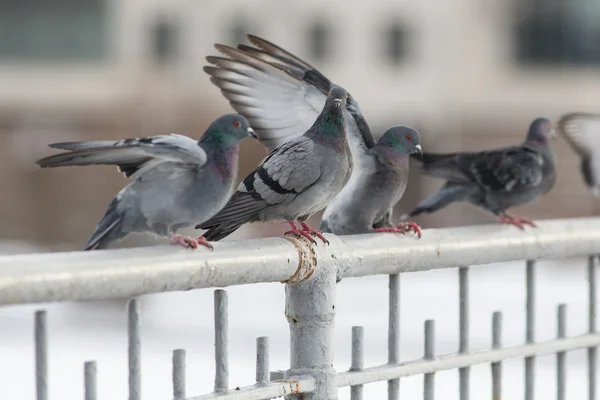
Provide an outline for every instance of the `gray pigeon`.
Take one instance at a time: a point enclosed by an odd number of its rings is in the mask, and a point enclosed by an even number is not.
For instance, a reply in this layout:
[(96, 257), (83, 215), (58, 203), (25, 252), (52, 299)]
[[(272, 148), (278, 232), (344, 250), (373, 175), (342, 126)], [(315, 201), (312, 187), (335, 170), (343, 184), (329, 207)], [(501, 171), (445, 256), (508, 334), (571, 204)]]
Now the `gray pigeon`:
[[(204, 67), (204, 71), (211, 75), (211, 81), (218, 87), (236, 111), (248, 118), (263, 144), (272, 149), (299, 136), (310, 127), (310, 123), (315, 120), (325, 101), (333, 83), (314, 67), (273, 43), (252, 35), (247, 36), (256, 48), (240, 44), (237, 49), (216, 43), (215, 48), (227, 57), (207, 56), (207, 61), (213, 65)], [(376, 153), (369, 150), (376, 145), (368, 125), (355, 99), (349, 93), (344, 113), (344, 118), (353, 160), (353, 173), (347, 185), (332, 201), (323, 214), (322, 230), (339, 234), (347, 234), (355, 232), (347, 222), (357, 218), (370, 218), (357, 214), (361, 209), (354, 199), (364, 191), (376, 170)], [(390, 188), (390, 197), (395, 193), (397, 188)], [(382, 202), (381, 207), (389, 207), (388, 203)]]
[(524, 145), (474, 153), (436, 154), (424, 153), (421, 159), (423, 173), (445, 179), (446, 183), (438, 192), (425, 200), (406, 216), (413, 217), (422, 213), (431, 213), (457, 201), (467, 201), (495, 214), (501, 223), (511, 224), (523, 229), (524, 225), (536, 226), (531, 219), (509, 215), (506, 210), (535, 200), (550, 190), (556, 181), (554, 158), (548, 142), (552, 134), (550, 122), (544, 118), (538, 118), (531, 123)]
[(581, 171), (586, 184), (595, 197), (600, 197), (600, 115), (587, 113), (570, 113), (561, 117), (558, 123), (558, 130), (564, 137), (574, 150), (581, 158)]
[[(229, 235), (245, 223), (284, 220), (290, 224), (291, 230), (285, 233), (305, 237), (314, 243), (313, 235), (328, 243), (320, 231), (310, 228), (305, 222), (311, 215), (327, 206), (347, 183), (352, 171), (352, 162), (344, 122), (344, 115), (347, 93), (343, 88), (334, 86), (328, 96), (323, 109), (312, 126), (304, 134), (277, 147), (263, 160), (256, 170), (246, 177), (227, 205), (216, 215), (206, 222), (199, 224), (196, 228), (209, 229), (203, 236), (209, 240), (219, 240)], [(296, 226), (295, 221), (301, 223), (301, 230)]]
[(352, 195), (344, 198), (345, 202), (337, 204), (343, 212), (331, 213), (328, 219), (322, 222), (321, 229), (336, 234), (357, 234), (373, 232), (381, 232), (404, 233), (413, 230), (420, 238), (421, 234), (419, 226), (412, 222), (404, 223), (394, 226), (391, 220), (393, 208), (401, 198), (404, 193), (408, 181), (409, 161), (409, 155), (414, 153), (421, 154), (420, 136), (416, 130), (406, 126), (396, 126), (387, 130), (375, 146), (368, 150), (368, 154), (372, 156), (373, 163), (361, 171), (360, 181), (364, 183), (354, 191)]
[(212, 248), (204, 238), (195, 239), (175, 234), (178, 230), (206, 220), (216, 214), (227, 202), (233, 191), (237, 179), (239, 143), (246, 137), (257, 137), (243, 116), (236, 114), (228, 114), (219, 118), (210, 125), (200, 140), (196, 141), (186, 136), (175, 134), (115, 141), (68, 142), (51, 144), (50, 147), (69, 151), (41, 159), (36, 163), (42, 167), (107, 164), (117, 165), (120, 171), (133, 181), (115, 196), (85, 247), (85, 250), (101, 249), (133, 232), (152, 232), (160, 236), (168, 237), (183, 246), (195, 248), (200, 244)]

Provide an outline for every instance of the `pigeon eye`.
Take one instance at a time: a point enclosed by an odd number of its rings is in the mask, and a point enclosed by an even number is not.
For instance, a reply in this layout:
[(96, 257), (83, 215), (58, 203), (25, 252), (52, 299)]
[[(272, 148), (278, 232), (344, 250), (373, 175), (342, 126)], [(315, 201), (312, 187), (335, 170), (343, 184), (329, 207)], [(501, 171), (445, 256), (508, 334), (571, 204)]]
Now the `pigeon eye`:
[(411, 141), (412, 140), (412, 136), (410, 135), (408, 135), (404, 138), (407, 138), (405, 139)]
[(237, 128), (241, 126), (239, 125), (241, 125), (239, 121), (235, 121), (233, 124), (233, 126)]

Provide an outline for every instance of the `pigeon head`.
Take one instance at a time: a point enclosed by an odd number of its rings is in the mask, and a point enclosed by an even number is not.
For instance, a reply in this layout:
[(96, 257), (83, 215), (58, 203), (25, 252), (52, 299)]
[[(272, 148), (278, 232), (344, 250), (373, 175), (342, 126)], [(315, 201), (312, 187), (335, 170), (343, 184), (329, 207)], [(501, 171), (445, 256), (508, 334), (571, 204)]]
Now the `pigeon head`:
[(251, 128), (247, 119), (241, 115), (237, 114), (226, 114), (215, 120), (208, 128), (201, 140), (203, 142), (208, 142), (215, 145), (219, 145), (220, 144), (226, 146), (236, 144), (242, 140), (249, 137), (257, 139), (257, 135)]
[(332, 86), (327, 98), (326, 102), (326, 106), (330, 106), (327, 108), (331, 108), (332, 104), (335, 109), (343, 110), (345, 108), (348, 95), (347, 91), (341, 87), (337, 86)]
[(531, 124), (529, 128), (526, 141), (528, 143), (533, 143), (541, 145), (547, 145), (550, 138), (554, 137), (554, 135), (551, 124), (549, 120), (545, 118), (536, 118)]
[(397, 152), (397, 153), (405, 155), (414, 154), (422, 155), (422, 150), (420, 142), (420, 134), (414, 129), (407, 126), (394, 126), (386, 131), (379, 141), (377, 146), (383, 146), (391, 149)]

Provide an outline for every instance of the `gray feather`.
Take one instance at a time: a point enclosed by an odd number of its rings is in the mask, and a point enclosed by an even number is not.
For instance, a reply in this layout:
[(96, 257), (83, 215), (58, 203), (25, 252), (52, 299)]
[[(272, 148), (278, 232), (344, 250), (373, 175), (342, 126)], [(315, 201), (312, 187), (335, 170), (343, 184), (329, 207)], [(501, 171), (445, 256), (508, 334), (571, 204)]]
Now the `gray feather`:
[(425, 212), (433, 212), (455, 201), (467, 201), (499, 216), (505, 215), (507, 209), (534, 201), (547, 192), (553, 187), (556, 179), (554, 157), (548, 143), (551, 133), (549, 121), (539, 117), (530, 126), (526, 140), (522, 145), (475, 153), (435, 154), (425, 154), (421, 160), (423, 164), (421, 170), (426, 174), (447, 179), (447, 184), (443, 186), (439, 193), (431, 196), (407, 214), (413, 216)]
[(321, 112), (312, 126), (304, 134), (277, 147), (264, 159), (255, 171), (248, 175), (240, 185), (237, 192), (223, 209), (215, 216), (196, 227), (209, 230), (203, 236), (208, 239), (218, 240), (228, 235), (244, 223), (250, 222), (284, 220), (289, 221), (304, 220), (309, 216), (327, 206), (348, 181), (352, 170), (352, 162), (344, 126), (344, 116), (342, 109), (346, 96), (345, 90), (334, 87)]
[(234, 189), (238, 162), (237, 155), (239, 142), (246, 137), (255, 136), (245, 118), (236, 114), (230, 114), (221, 117), (211, 124), (200, 141), (176, 134), (112, 141), (68, 142), (50, 145), (66, 152), (47, 157), (36, 162), (43, 167), (53, 167), (77, 165), (114, 164), (133, 181), (115, 196), (85, 247), (86, 250), (101, 249), (133, 232), (150, 232), (160, 236), (169, 237), (180, 229), (206, 220), (214, 215), (226, 204)]
[(339, 235), (368, 233), (378, 228), (386, 228), (394, 226), (391, 218), (393, 208), (402, 197), (407, 186), (409, 171), (409, 154), (420, 151), (420, 137), (417, 131), (409, 127), (403, 126), (389, 128), (377, 144), (368, 151), (372, 161), (370, 165), (363, 165), (363, 169), (355, 173), (345, 190), (329, 205), (322, 218), (321, 230)]

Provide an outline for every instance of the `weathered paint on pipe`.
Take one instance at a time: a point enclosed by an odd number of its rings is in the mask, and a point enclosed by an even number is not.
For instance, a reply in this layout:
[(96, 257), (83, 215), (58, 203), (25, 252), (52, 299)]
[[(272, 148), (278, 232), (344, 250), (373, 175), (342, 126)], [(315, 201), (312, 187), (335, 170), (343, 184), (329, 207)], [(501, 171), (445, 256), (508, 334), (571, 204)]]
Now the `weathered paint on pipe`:
[[(286, 373), (286, 379), (297, 379), (301, 376), (312, 376), (316, 383), (315, 390), (307, 397), (294, 396), (289, 398), (315, 400), (337, 400), (338, 394), (336, 378), (337, 374), (333, 366), (334, 362), (334, 328), (335, 312), (337, 264), (330, 262), (317, 265), (311, 280), (293, 284), (287, 284), (285, 288), (286, 297), (285, 314), (288, 321), (290, 333), (290, 368)], [(322, 254), (328, 246), (321, 245), (316, 248), (312, 247), (309, 251)], [(311, 246), (303, 241), (299, 245)]]
[(313, 392), (315, 389), (315, 382), (313, 378), (309, 377), (305, 377), (298, 380), (287, 380), (275, 381), (265, 386), (261, 385), (255, 385), (233, 389), (225, 393), (213, 393), (196, 397), (189, 398), (186, 400), (210, 400), (214, 399), (223, 400), (258, 400), (269, 399), (292, 394), (304, 394)]

